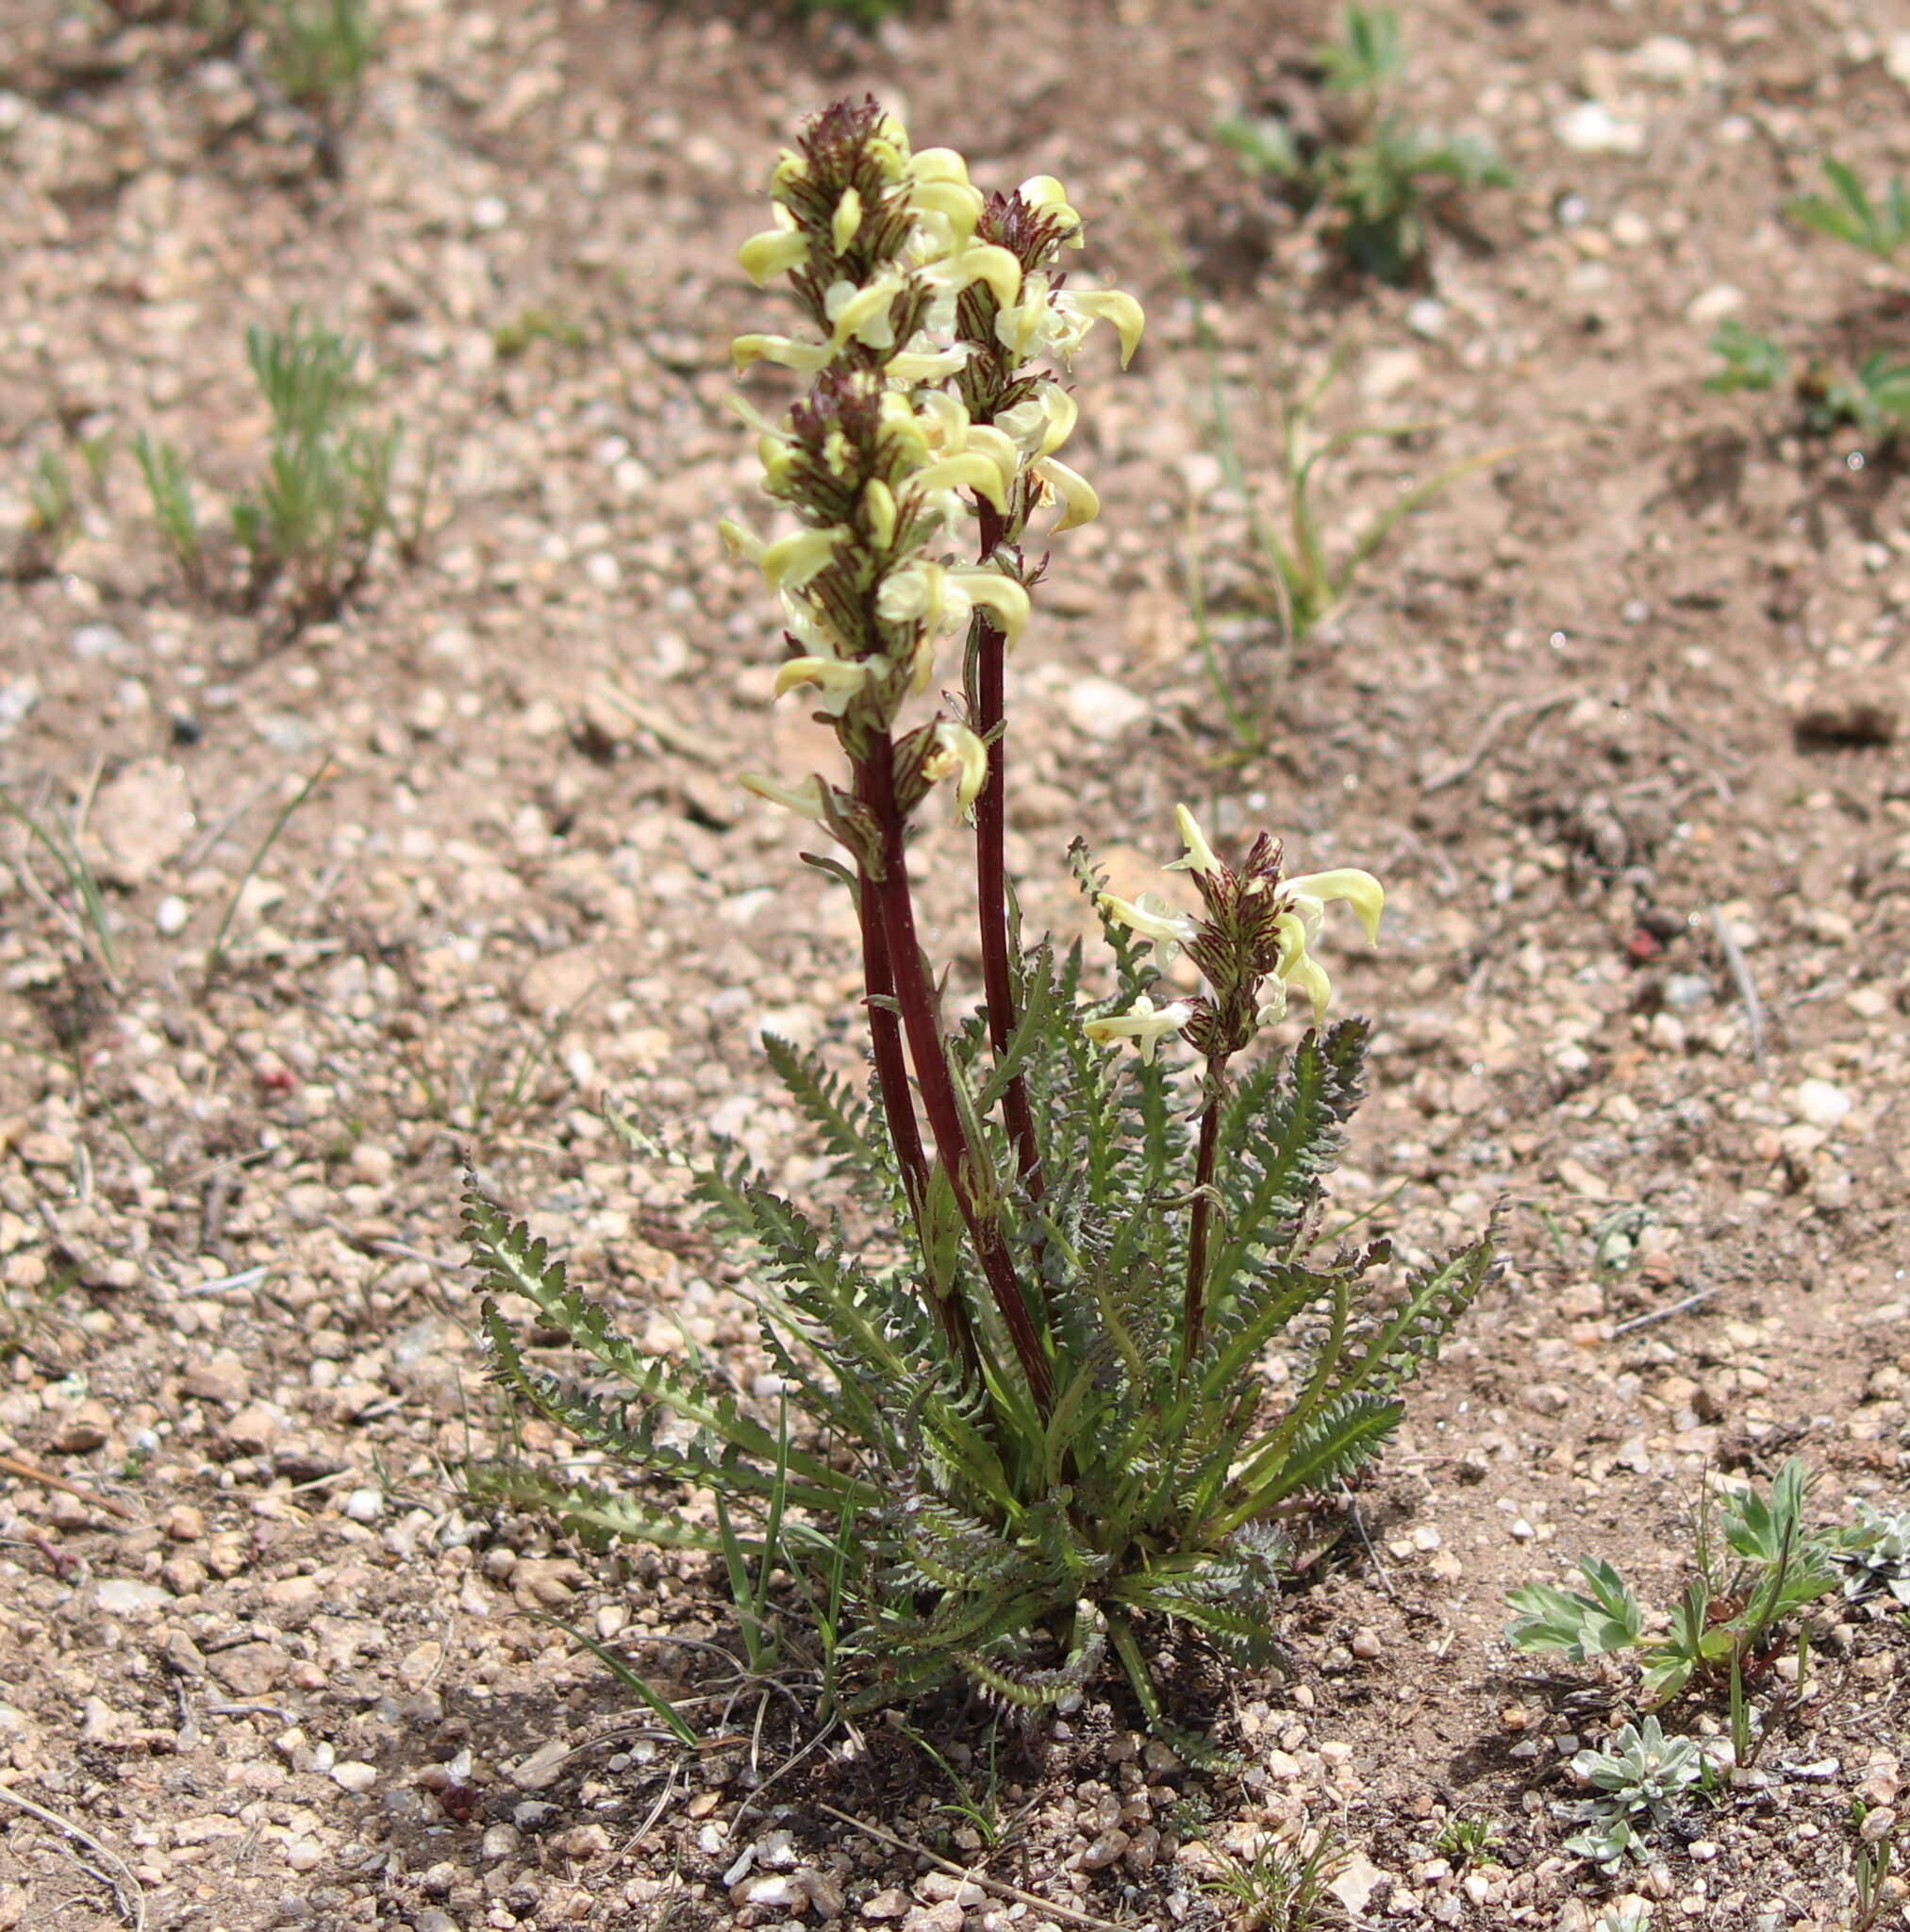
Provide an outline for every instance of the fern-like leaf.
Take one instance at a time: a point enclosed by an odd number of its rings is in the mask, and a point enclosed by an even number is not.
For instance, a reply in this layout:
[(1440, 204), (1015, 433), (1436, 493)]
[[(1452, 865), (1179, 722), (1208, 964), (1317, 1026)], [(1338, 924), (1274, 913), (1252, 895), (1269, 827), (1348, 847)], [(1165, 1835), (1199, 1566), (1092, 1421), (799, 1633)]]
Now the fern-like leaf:
[(712, 1552), (721, 1548), (716, 1530), (687, 1522), (682, 1516), (651, 1514), (626, 1495), (579, 1482), (571, 1482), (516, 1462), (489, 1461), (467, 1465), (464, 1472), (468, 1492), (476, 1500), (516, 1509), (556, 1513), (564, 1526), (594, 1548), (618, 1540)]

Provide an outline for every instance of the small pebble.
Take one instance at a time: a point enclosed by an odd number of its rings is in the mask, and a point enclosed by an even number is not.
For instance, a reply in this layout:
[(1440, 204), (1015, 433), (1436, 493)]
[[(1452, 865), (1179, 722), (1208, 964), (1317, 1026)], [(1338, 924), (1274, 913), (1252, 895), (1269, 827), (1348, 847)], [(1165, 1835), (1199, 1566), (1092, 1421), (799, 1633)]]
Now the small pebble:
[(361, 1524), (374, 1523), (383, 1516), (385, 1505), (382, 1493), (375, 1489), (363, 1488), (352, 1491), (344, 1503), (344, 1513), (350, 1520)]
[(1819, 1079), (1807, 1079), (1800, 1084), (1794, 1096), (1796, 1110), (1800, 1118), (1815, 1125), (1830, 1129), (1840, 1124), (1852, 1110), (1853, 1103), (1844, 1090), (1830, 1081)]

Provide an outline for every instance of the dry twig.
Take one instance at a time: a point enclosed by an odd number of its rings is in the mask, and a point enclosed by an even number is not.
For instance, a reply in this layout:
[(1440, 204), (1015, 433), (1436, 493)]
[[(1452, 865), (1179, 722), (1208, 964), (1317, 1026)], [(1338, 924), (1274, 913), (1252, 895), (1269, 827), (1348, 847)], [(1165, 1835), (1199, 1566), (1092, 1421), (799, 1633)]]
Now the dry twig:
[(97, 1874), (82, 1863), (82, 1868), (102, 1880), (112, 1891), (122, 1917), (138, 1932), (145, 1932), (146, 1917), (144, 1893), (126, 1860), (87, 1828), (45, 1807), (5, 1786), (0, 1786), (0, 1800), (14, 1807), (89, 1848), (109, 1867), (109, 1874)]
[(1744, 1010), (1753, 1063), (1761, 1070), (1765, 1062), (1764, 1008), (1744, 953), (1732, 933), (1720, 908), (1714, 904), (1710, 910), (1710, 922)]
[(1512, 701), (1498, 708), (1488, 717), (1470, 751), (1453, 766), (1421, 780), (1420, 792), (1429, 795), (1464, 780), (1483, 762), (1503, 728), (1521, 716), (1540, 716), (1576, 699), (1582, 694), (1575, 686), (1541, 697)]
[(0, 1474), (7, 1474), (77, 1497), (125, 1522), (132, 1523), (138, 1520), (134, 1512), (114, 1500), (59, 1475), (8, 1455), (0, 1454)]
[(990, 1877), (941, 1857), (824, 1802), (818, 1808), (880, 1842), (908, 1854), (993, 1895), (1038, 1908), (1042, 1915), (1102, 1932), (1118, 1932), (1115, 1923)]

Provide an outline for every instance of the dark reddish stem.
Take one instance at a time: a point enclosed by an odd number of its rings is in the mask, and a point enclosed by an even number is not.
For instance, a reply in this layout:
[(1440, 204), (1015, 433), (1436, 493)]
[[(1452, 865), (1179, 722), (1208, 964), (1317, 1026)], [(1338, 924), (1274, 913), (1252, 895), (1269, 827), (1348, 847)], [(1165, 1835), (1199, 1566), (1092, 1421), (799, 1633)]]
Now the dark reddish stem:
[(873, 885), (864, 874), (856, 895), (872, 1054), (886, 1119), (910, 1207), (920, 1224), (925, 1209), (927, 1166), (910, 1094), (899, 1013), (893, 1008), (894, 985), (886, 935)]
[[(1016, 1021), (1008, 918), (1005, 848), (1006, 775), (1005, 633), (978, 612), (972, 726), (988, 742), (988, 780), (976, 802), (977, 901), (985, 991), (991, 1045), (998, 1057), (1006, 1053)], [(1004, 1121), (1016, 1152), (1018, 1174), (1031, 1199), (1039, 1200), (1045, 1185), (1025, 1082), (1018, 1072), (1010, 1078), (1003, 1096)], [(1001, 541), (1005, 525), (1001, 514), (984, 500), (978, 503), (982, 560), (986, 562)]]
[(1216, 1166), (1221, 1110), (1225, 1098), (1224, 1076), (1227, 1056), (1223, 1054), (1209, 1060), (1206, 1080), (1206, 1099), (1201, 1119), (1184, 1304), (1182, 1373), (1188, 1374), (1204, 1339), (1208, 1237), (1212, 1208), (1211, 1192)]
[(904, 842), (904, 824), (894, 798), (891, 742), (884, 732), (856, 765), (857, 792), (882, 831), (882, 878), (865, 882), (864, 893), (872, 892), (879, 908), (901, 1020), (932, 1137), (985, 1278), (1043, 1421), (1052, 1413), (1055, 1397), (1053, 1377), (995, 1209), (977, 1197), (977, 1185), (988, 1161), (986, 1147), (971, 1147), (949, 1065), (934, 990), (917, 933)]
[[(924, 1256), (928, 1251), (927, 1164), (912, 1100), (900, 1015), (896, 1009), (894, 977), (876, 886), (863, 874), (857, 896), (872, 1046), (885, 1118)], [(930, 1291), (948, 1342), (977, 1385), (980, 1378), (980, 1358), (975, 1338), (957, 1288), (952, 1283), (946, 1292)]]

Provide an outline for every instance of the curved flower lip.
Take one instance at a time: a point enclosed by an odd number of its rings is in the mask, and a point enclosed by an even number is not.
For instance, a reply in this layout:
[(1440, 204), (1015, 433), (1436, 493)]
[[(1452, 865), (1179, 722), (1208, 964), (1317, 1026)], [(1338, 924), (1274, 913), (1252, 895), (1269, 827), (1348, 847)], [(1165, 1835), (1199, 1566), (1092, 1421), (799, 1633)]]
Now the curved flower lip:
[(886, 373), (897, 381), (911, 382), (936, 381), (959, 373), (972, 357), (972, 349), (966, 343), (957, 343), (940, 350), (906, 350), (891, 358), (886, 365)]
[(787, 787), (762, 774), (746, 773), (738, 775), (738, 782), (744, 791), (803, 817), (817, 821), (822, 820), (822, 782), (819, 774), (811, 774), (794, 788)]
[(798, 230), (777, 227), (750, 236), (739, 247), (738, 257), (739, 264), (756, 287), (764, 287), (776, 276), (799, 267), (808, 258), (809, 239)]
[(1078, 313), (1098, 320), (1107, 320), (1115, 327), (1121, 345), (1121, 365), (1124, 370), (1138, 347), (1144, 328), (1144, 313), (1139, 303), (1124, 291), (1110, 290), (1070, 290), (1057, 298), (1061, 304)]
[(787, 337), (763, 334), (746, 334), (734, 339), (729, 346), (735, 371), (740, 375), (757, 360), (766, 360), (803, 374), (813, 375), (827, 367), (833, 358), (833, 351), (829, 345), (805, 343)]
[(1021, 291), (1021, 265), (1009, 250), (993, 243), (972, 244), (921, 270), (922, 279), (935, 289), (947, 292), (958, 292), (978, 281), (986, 282), (1003, 308), (1011, 307)]
[(953, 774), (957, 774), (956, 813), (958, 818), (967, 812), (988, 781), (988, 753), (982, 741), (970, 727), (944, 717), (937, 720), (934, 727), (935, 748), (922, 765), (924, 775), (933, 784)]
[(1097, 894), (1097, 904), (1114, 920), (1145, 938), (1164, 945), (1185, 945), (1196, 936), (1199, 924), (1191, 916), (1153, 909), (1107, 892)]
[(1060, 499), (1064, 513), (1053, 528), (1055, 535), (1089, 524), (1099, 515), (1099, 495), (1081, 475), (1054, 457), (1043, 457), (1035, 460), (1030, 467), (1046, 487), (1051, 496)]
[(832, 562), (838, 538), (844, 532), (839, 527), (806, 529), (764, 545), (755, 559), (772, 591), (802, 587)]
[(1332, 991), (1331, 980), (1324, 969), (1308, 953), (1301, 952), (1286, 977), (1286, 984), (1299, 989), (1310, 999), (1315, 1025), (1323, 1023), (1330, 1004)]
[(811, 685), (821, 689), (826, 708), (836, 700), (839, 705), (862, 689), (872, 671), (869, 662), (800, 656), (785, 662), (778, 672), (772, 696), (778, 699), (799, 686)]
[(980, 451), (956, 453), (940, 458), (915, 473), (907, 481), (925, 494), (945, 490), (970, 488), (988, 501), (999, 511), (1005, 511), (1007, 497), (998, 463)]
[(1038, 175), (1022, 181), (1017, 192), (1021, 200), (1030, 208), (1050, 209), (1056, 217), (1072, 225), (1073, 232), (1068, 239), (1068, 245), (1079, 247), (1086, 243), (1079, 215), (1068, 199), (1065, 188), (1058, 178), (1051, 175)]
[(889, 310), (895, 298), (905, 287), (905, 277), (887, 274), (859, 288), (845, 280), (832, 284), (825, 296), (825, 308), (832, 325), (831, 348), (839, 348), (853, 339), (877, 350), (895, 346)]
[(966, 182), (944, 178), (914, 179), (907, 192), (908, 208), (913, 211), (937, 216), (948, 223), (958, 242), (967, 241), (981, 219), (985, 205), (981, 192)]
[(1028, 593), (1021, 585), (996, 571), (980, 566), (953, 566), (948, 573), (953, 587), (958, 591), (970, 605), (983, 606), (994, 613), (1006, 648), (1013, 649), (1024, 627), (1031, 608)]
[(1084, 1021), (1083, 1033), (1098, 1044), (1113, 1044), (1125, 1038), (1134, 1041), (1143, 1064), (1152, 1064), (1160, 1041), (1178, 1032), (1193, 1015), (1193, 1007), (1186, 1001), (1175, 1000), (1157, 1009), (1149, 995), (1139, 994), (1126, 1013)]
[(1341, 868), (1317, 874), (1296, 876), (1283, 881), (1283, 893), (1298, 904), (1310, 901), (1315, 908), (1335, 901), (1344, 901), (1352, 905), (1370, 944), (1377, 944), (1377, 935), (1385, 902), (1385, 891), (1374, 875), (1356, 868)]
[(906, 163), (905, 172), (916, 184), (932, 181), (952, 182), (968, 187), (970, 179), (966, 159), (957, 150), (944, 146), (933, 146), (915, 151)]
[(1217, 875), (1222, 869), (1199, 824), (1187, 806), (1177, 805), (1175, 810), (1176, 826), (1185, 847), (1185, 856), (1163, 868), (1170, 871), (1186, 871), (1204, 875)]

